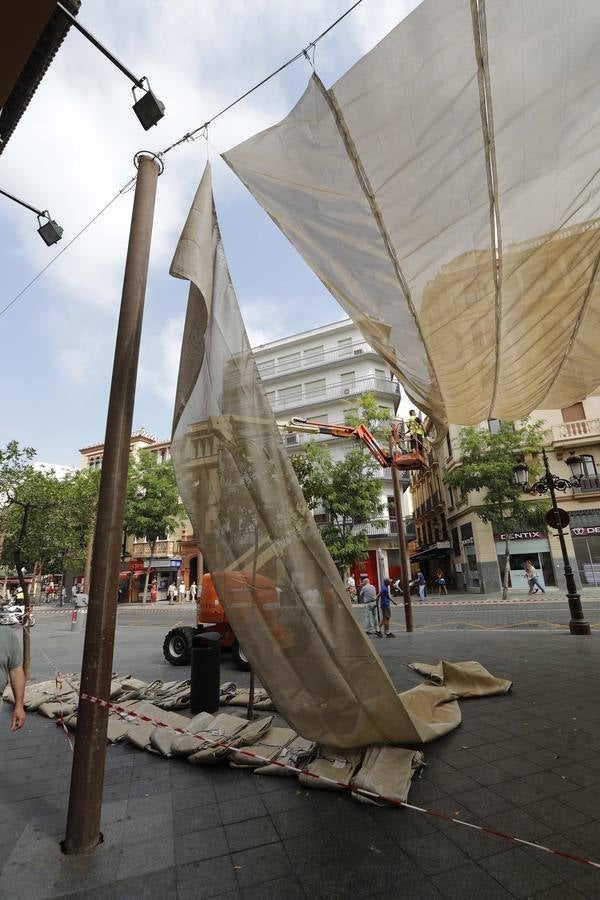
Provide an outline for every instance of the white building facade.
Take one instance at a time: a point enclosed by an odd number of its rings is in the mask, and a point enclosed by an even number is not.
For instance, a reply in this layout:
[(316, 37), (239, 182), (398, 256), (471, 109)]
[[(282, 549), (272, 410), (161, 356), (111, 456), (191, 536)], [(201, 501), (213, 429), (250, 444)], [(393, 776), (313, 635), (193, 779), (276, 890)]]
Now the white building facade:
[[(388, 409), (393, 418), (400, 402), (400, 386), (381, 358), (364, 340), (360, 332), (349, 318), (341, 321), (296, 334), (253, 348), (261, 378), (277, 421), (287, 421), (295, 416), (331, 424), (344, 423), (349, 411), (357, 409), (359, 395), (372, 391), (380, 407)], [(363, 523), (369, 538), (369, 558), (362, 566), (377, 583), (387, 574), (394, 576), (399, 569), (399, 560), (391, 470), (380, 469), (382, 514), (376, 523)], [(289, 453), (297, 452), (310, 438), (327, 442), (334, 460), (342, 459), (354, 443), (344, 439), (321, 435), (290, 433), (282, 436)]]

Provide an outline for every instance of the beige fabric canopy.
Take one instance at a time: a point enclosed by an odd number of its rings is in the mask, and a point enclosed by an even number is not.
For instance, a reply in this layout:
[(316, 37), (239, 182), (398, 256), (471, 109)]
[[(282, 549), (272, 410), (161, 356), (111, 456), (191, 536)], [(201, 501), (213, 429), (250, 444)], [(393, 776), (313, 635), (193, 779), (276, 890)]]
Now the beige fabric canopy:
[(213, 203), (210, 174), (207, 167), (195, 197), (171, 266), (171, 274), (191, 281), (176, 400), (172, 454), (180, 492), (221, 601), (240, 642), (279, 713), (301, 737), (344, 749), (384, 743), (418, 744), (448, 732), (461, 722), (455, 696), (445, 689), (424, 686), (399, 697), (386, 670), (357, 623), (339, 575), (309, 511), (285, 451), (255, 365), (227, 267)]
[(595, 0), (426, 0), (327, 91), (315, 74), (297, 105), (283, 121), (224, 154), (225, 159), (406, 386), (413, 401), (439, 421), (473, 425), (487, 418), (519, 419), (536, 408), (565, 407), (594, 391), (600, 383), (599, 197), (600, 93), (600, 4)]

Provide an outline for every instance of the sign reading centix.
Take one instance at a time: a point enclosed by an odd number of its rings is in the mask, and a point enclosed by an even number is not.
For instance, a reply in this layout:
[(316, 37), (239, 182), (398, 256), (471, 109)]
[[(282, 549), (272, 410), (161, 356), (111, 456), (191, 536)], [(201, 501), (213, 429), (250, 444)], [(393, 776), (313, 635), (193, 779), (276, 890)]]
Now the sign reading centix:
[(559, 524), (562, 529), (568, 526), (570, 519), (568, 512), (566, 510), (559, 508), (555, 509), (550, 509), (547, 513), (545, 518), (546, 522), (550, 527), (557, 528)]

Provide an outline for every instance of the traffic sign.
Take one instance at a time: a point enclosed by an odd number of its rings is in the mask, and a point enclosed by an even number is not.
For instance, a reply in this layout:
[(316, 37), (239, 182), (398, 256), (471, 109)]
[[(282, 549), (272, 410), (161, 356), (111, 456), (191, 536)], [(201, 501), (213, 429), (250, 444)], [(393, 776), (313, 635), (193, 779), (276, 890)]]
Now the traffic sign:
[(547, 513), (545, 518), (546, 522), (550, 527), (557, 528), (559, 527), (564, 528), (568, 526), (570, 519), (568, 512), (566, 510), (559, 508), (554, 509), (550, 509)]

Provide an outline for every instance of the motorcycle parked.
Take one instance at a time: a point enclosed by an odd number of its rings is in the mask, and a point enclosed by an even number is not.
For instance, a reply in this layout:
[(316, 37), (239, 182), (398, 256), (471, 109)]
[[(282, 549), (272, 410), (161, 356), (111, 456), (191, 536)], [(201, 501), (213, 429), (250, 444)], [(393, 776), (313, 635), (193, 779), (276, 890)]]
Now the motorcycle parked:
[[(25, 612), (25, 606), (23, 605), (10, 603), (0, 607), (0, 625), (23, 625), (23, 621)], [(28, 627), (34, 627), (36, 623), (35, 615), (30, 614), (28, 622)]]

